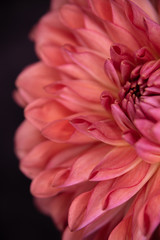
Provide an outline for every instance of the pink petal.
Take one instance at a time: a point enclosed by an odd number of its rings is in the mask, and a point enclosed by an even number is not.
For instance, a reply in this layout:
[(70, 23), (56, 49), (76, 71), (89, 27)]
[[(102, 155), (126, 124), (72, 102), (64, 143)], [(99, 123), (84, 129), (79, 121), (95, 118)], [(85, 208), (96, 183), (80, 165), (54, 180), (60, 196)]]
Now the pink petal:
[(114, 97), (112, 95), (109, 91), (103, 91), (101, 94), (100, 98), (102, 106), (107, 110), (107, 112), (111, 110), (111, 105), (114, 101)]
[(154, 123), (146, 119), (138, 119), (134, 121), (135, 125), (138, 129), (142, 135), (148, 139), (155, 141), (156, 141), (153, 133), (152, 129), (154, 125)]
[(134, 63), (134, 60), (132, 51), (128, 49), (125, 45), (119, 44), (113, 44), (110, 49), (110, 52), (111, 58), (113, 61), (114, 66), (118, 69), (120, 68), (120, 65), (122, 61), (127, 60)]
[(128, 47), (128, 48), (134, 50), (132, 51), (136, 51), (140, 46), (137, 40), (134, 35), (127, 30), (126, 29), (119, 26), (110, 22), (105, 22), (105, 27), (111, 39), (114, 43), (117, 43), (122, 44)]
[(125, 174), (115, 180), (115, 182), (109, 190), (109, 191), (106, 196), (105, 199), (103, 207), (104, 210), (108, 210), (118, 206), (128, 200), (140, 190), (145, 183), (149, 180), (156, 170), (157, 168), (157, 166), (147, 164), (144, 162), (142, 162), (128, 173)]
[(158, 15), (156, 10), (153, 6), (151, 2), (148, 0), (132, 0), (132, 2), (130, 1), (128, 2), (132, 3), (133, 2), (140, 8), (146, 13), (147, 13), (150, 18), (156, 22), (160, 22), (159, 21)]
[(142, 64), (146, 62), (154, 59), (154, 57), (150, 52), (148, 48), (144, 47), (140, 48), (139, 50), (137, 50), (135, 54), (137, 62), (140, 64)]
[(156, 163), (160, 162), (160, 148), (158, 144), (154, 144), (154, 143), (150, 141), (145, 138), (141, 138), (135, 145), (136, 149), (137, 152), (140, 157), (145, 161), (152, 164), (152, 163)]
[(130, 217), (126, 218), (123, 220), (114, 228), (109, 237), (108, 240), (119, 240), (120, 235), (121, 236), (121, 240), (126, 240), (126, 238), (130, 239), (132, 238), (131, 234), (131, 230), (132, 216), (128, 216)]
[(117, 124), (120, 128), (122, 131), (126, 131), (132, 129), (134, 130), (134, 128), (131, 122), (124, 113), (121, 109), (118, 104), (112, 104), (112, 106), (111, 107), (113, 116)]
[(158, 194), (147, 201), (147, 202), (144, 206), (139, 213), (138, 218), (139, 227), (140, 227), (143, 234), (145, 236), (149, 239), (152, 234), (155, 230), (158, 225), (159, 225), (160, 221), (160, 207), (159, 203), (160, 201), (160, 194)]
[[(71, 230), (74, 226), (74, 229), (79, 229), (84, 227), (95, 220), (95, 219), (103, 214), (102, 206), (103, 202), (102, 201), (105, 196), (105, 192), (109, 189), (112, 183), (112, 181), (105, 181), (107, 182), (99, 183), (94, 189), (94, 190), (87, 193), (82, 194), (75, 199), (72, 203), (69, 211), (69, 215), (71, 211), (71, 215), (75, 217), (71, 219), (69, 217), (69, 225), (71, 228)], [(77, 212), (76, 210), (81, 203), (84, 198), (86, 200), (83, 202), (84, 208), (84, 210), (80, 212), (79, 211)], [(75, 221), (76, 219), (76, 223)]]
[(122, 76), (121, 83), (122, 85), (126, 83), (130, 77), (131, 71), (133, 70), (134, 66), (134, 64), (127, 60), (123, 60), (120, 65), (120, 69), (121, 75)]
[(113, 61), (111, 59), (107, 59), (105, 62), (105, 65), (104, 65), (106, 73), (111, 81), (112, 81), (115, 86), (119, 88), (121, 87), (121, 83), (119, 77), (115, 68), (113, 64)]
[(148, 18), (145, 18), (144, 21), (148, 37), (152, 44), (154, 45), (158, 52), (160, 52), (159, 40), (158, 36), (160, 33), (160, 28), (159, 24), (155, 22)]
[(89, 176), (94, 168), (104, 157), (112, 148), (112, 147), (102, 144), (97, 144), (99, 145), (95, 145), (85, 153), (79, 157), (77, 159), (74, 163), (71, 169), (71, 171), (65, 183), (65, 187), (66, 186), (82, 182), (88, 180)]
[[(76, 31), (76, 35), (78, 35), (78, 39), (82, 39), (81, 40), (84, 44), (85, 45), (90, 48), (97, 51), (98, 52), (102, 54), (102, 57), (109, 57), (110, 53), (110, 47), (112, 43), (110, 39), (106, 36), (94, 31), (86, 29), (79, 29)], [(93, 40), (94, 38), (94, 42)]]
[(104, 85), (107, 85), (107, 87), (111, 87), (112, 85), (110, 81), (107, 77), (105, 73), (103, 68), (104, 64), (104, 59), (101, 57), (97, 55), (90, 52), (73, 52), (66, 50), (66, 52), (68, 55), (72, 60), (75, 63), (83, 69), (88, 73), (96, 80)]
[(115, 122), (109, 119), (105, 119), (107, 120), (101, 120), (97, 122), (95, 122), (91, 125), (88, 128), (89, 133), (96, 139), (108, 144), (121, 146), (126, 145), (122, 138), (122, 133), (118, 126), (115, 123)]
[(93, 170), (90, 176), (90, 179), (93, 181), (103, 181), (109, 179), (116, 178), (114, 177), (120, 176), (134, 168), (137, 164), (139, 164), (141, 160), (138, 158), (136, 153), (134, 149), (129, 146), (125, 147), (117, 147), (110, 151), (102, 160)]

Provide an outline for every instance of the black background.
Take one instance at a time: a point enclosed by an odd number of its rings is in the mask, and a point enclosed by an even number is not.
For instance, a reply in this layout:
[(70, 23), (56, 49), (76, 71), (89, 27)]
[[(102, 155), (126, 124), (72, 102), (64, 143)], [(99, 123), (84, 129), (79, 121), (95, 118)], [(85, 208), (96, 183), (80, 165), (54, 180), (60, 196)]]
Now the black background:
[(49, 0), (42, 1), (38, 0), (31, 1), (25, 0), (13, 1), (4, 1), (0, 8), (0, 88), (0, 101), (1, 105), (0, 114), (0, 128), (1, 149), (0, 168), (0, 239), (5, 240), (37, 240), (56, 240), (60, 239), (60, 235), (49, 218), (39, 213), (34, 207), (29, 190), (30, 181), (18, 170), (18, 161), (13, 150), (13, 137), (16, 129), (23, 119), (23, 110), (16, 105), (12, 99), (12, 92), (14, 88), (14, 83), (17, 76), (25, 66), (37, 61), (34, 51), (34, 46), (28, 39), (28, 33), (32, 27), (38, 20), (49, 8)]

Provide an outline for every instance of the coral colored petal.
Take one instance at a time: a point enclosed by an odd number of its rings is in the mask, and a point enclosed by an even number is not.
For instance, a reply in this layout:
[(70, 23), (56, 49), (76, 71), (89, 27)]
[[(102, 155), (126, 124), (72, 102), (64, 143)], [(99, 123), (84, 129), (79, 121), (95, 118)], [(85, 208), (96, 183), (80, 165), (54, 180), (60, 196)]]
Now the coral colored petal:
[(126, 240), (127, 238), (130, 239), (132, 238), (131, 233), (131, 228), (132, 216), (131, 216), (127, 218), (126, 218), (123, 220), (114, 228), (109, 237), (108, 240), (119, 240), (120, 238), (121, 235), (121, 240)]
[(58, 66), (58, 68), (61, 72), (66, 74), (70, 76), (74, 79), (85, 79), (94, 81), (93, 80), (93, 79), (87, 72), (77, 65), (73, 63), (68, 63), (61, 66)]
[(93, 142), (93, 140), (88, 137), (84, 135), (83, 135), (77, 131), (75, 129), (69, 122), (70, 121), (66, 119), (62, 119), (53, 122), (49, 124), (44, 128), (42, 130), (42, 135), (49, 139), (49, 140), (61, 143), (65, 142), (69, 142), (77, 144), (78, 143), (84, 143)]
[(69, 111), (65, 108), (59, 103), (54, 100), (50, 99), (37, 99), (29, 105), (27, 107), (25, 110), (25, 114), (27, 119), (36, 127), (39, 129), (41, 129), (48, 123), (58, 119), (65, 117), (71, 113), (70, 111)]
[(25, 68), (21, 74), (18, 77), (16, 81), (16, 86), (26, 92), (30, 97), (30, 102), (39, 97), (46, 97), (49, 95), (44, 91), (44, 87), (45, 85), (53, 83), (55, 80), (59, 78), (59, 75), (57, 71), (44, 65), (42, 62), (37, 63), (33, 64), (29, 67)]
[(41, 19), (39, 23), (33, 29), (31, 33), (30, 38), (36, 42), (36, 49), (38, 49), (37, 46), (49, 44), (53, 45), (62, 46), (67, 43), (75, 45), (76, 43), (76, 41), (74, 37), (59, 20), (59, 16), (57, 11), (51, 11), (42, 18)]
[(28, 177), (33, 178), (37, 176), (45, 167), (50, 160), (60, 151), (64, 150), (64, 149), (69, 146), (65, 144), (58, 144), (48, 141), (43, 141), (34, 147), (22, 160), (20, 166), (21, 169)]
[[(87, 204), (91, 195), (91, 191), (83, 193), (80, 195), (73, 201), (69, 211), (68, 217), (68, 221), (69, 227), (71, 230), (71, 231), (75, 231), (73, 230), (77, 229), (81, 222), (84, 216), (85, 211), (87, 206)], [(82, 204), (79, 204), (80, 203)]]
[(63, 23), (63, 24), (72, 29), (81, 28), (85, 27), (84, 26), (84, 17), (83, 13), (79, 7), (75, 5), (70, 4), (66, 4), (62, 6), (59, 12), (60, 14), (61, 19)]
[(112, 14), (111, 5), (110, 1), (98, 0), (100, 1), (93, 0), (89, 0), (89, 2), (91, 6), (92, 10), (96, 15), (105, 20), (110, 20), (111, 22), (112, 18)]
[(124, 28), (121, 27), (115, 24), (108, 22), (106, 22), (105, 25), (105, 27), (112, 41), (115, 43), (123, 44), (127, 46), (128, 48), (134, 50), (132, 51), (136, 51), (140, 46), (139, 42), (138, 41), (134, 36), (134, 35)]
[(149, 239), (152, 234), (158, 225), (159, 225), (160, 221), (160, 204), (159, 206), (160, 198), (160, 194), (158, 194), (147, 201), (147, 202), (144, 206), (139, 213), (138, 218), (138, 222), (141, 230), (144, 236), (145, 236)]
[[(78, 29), (76, 32), (77, 36), (78, 34), (78, 39), (81, 39), (83, 42), (85, 46), (86, 43), (87, 47), (88, 47), (101, 53), (102, 53), (102, 57), (109, 57), (110, 49), (110, 47), (112, 43), (110, 39), (100, 33), (85, 29)], [(94, 38), (94, 42), (93, 40)]]
[(69, 169), (65, 168), (54, 168), (56, 169), (51, 169), (42, 171), (36, 178), (35, 177), (31, 184), (31, 192), (34, 196), (42, 198), (45, 198), (53, 196), (60, 192), (63, 189), (61, 188), (56, 186), (63, 184), (66, 178), (69, 173)]
[(15, 137), (15, 149), (16, 153), (20, 159), (24, 158), (29, 151), (33, 148), (39, 143), (45, 140), (44, 139), (44, 138), (37, 129), (26, 120), (18, 127)]
[(73, 52), (66, 50), (66, 51), (68, 55), (73, 61), (75, 63), (83, 69), (99, 82), (103, 84), (103, 85), (107, 85), (107, 87), (111, 87), (112, 86), (110, 81), (105, 74), (103, 67), (104, 65), (104, 59), (92, 53), (88, 52), (83, 52), (79, 53)]
[(67, 227), (64, 232), (62, 238), (62, 240), (76, 240), (74, 239), (78, 240), (82, 240), (82, 235), (83, 231), (79, 231), (73, 232), (70, 231), (69, 227)]
[(61, 48), (56, 46), (57, 45), (46, 44), (42, 44), (44, 45), (37, 46), (37, 51), (39, 54), (39, 56), (47, 66), (51, 67), (55, 67), (65, 64), (66, 62), (62, 52), (62, 49)]

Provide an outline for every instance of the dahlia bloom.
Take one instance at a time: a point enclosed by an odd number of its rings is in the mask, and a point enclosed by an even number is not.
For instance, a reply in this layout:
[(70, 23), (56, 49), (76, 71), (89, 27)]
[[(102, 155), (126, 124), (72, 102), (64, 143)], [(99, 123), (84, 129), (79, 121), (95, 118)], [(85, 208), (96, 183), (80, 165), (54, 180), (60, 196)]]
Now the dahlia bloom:
[(160, 219), (160, 96), (160, 2), (155, 0), (53, 0), (49, 11), (32, 30), (30, 37), (35, 43), (35, 49), (40, 61), (26, 68), (19, 76), (16, 82), (17, 89), (14, 95), (16, 100), (25, 110), (25, 120), (16, 132), (15, 143), (16, 152), (20, 160), (20, 168), (23, 173), (32, 180), (31, 190), (38, 208), (53, 219), (59, 230), (63, 231), (62, 240), (107, 240), (123, 240), (127, 239), (144, 240), (155, 239), (158, 235)]

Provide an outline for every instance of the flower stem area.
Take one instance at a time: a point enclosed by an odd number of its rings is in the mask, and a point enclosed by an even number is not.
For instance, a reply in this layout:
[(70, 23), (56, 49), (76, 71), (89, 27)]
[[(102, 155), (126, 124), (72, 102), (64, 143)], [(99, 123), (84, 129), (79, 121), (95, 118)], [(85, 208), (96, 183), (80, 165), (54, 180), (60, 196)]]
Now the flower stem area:
[(1, 227), (0, 236), (0, 240), (28, 240), (37, 239), (41, 240), (45, 239), (48, 240), (52, 239), (56, 240), (60, 239), (60, 235), (54, 226), (51, 220), (38, 212), (35, 207), (29, 190), (30, 181), (22, 174), (18, 168), (18, 161), (14, 154), (14, 149), (13, 137), (16, 129), (23, 119), (23, 110), (16, 105), (12, 98), (12, 93), (14, 89), (14, 83), (17, 76), (24, 67), (32, 62), (38, 61), (34, 53), (33, 44), (28, 39), (28, 34), (33, 26), (38, 20), (49, 8), (49, 1), (41, 1), (37, 0), (32, 2), (26, 0), (20, 1), (4, 1), (1, 7), (1, 14), (0, 14), (2, 26), (1, 27), (1, 36), (0, 43), (1, 61), (0, 65), (1, 67), (0, 74), (1, 86), (0, 90), (1, 106), (1, 151), (0, 184), (1, 188), (0, 193), (0, 223)]

